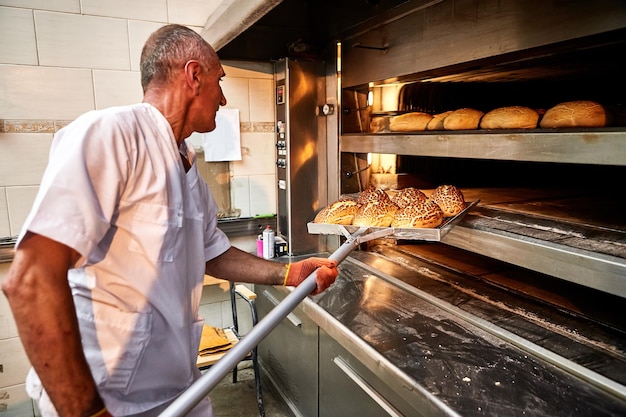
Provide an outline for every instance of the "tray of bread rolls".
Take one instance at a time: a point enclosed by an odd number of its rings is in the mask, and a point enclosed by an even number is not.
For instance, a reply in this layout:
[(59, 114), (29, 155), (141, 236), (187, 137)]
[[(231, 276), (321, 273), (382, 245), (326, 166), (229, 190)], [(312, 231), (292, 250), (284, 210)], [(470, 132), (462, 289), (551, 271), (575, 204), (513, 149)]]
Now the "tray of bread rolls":
[(394, 229), (385, 238), (408, 240), (439, 241), (481, 200), (465, 201), (462, 190), (452, 185), (441, 185), (430, 193), (412, 187), (391, 191), (385, 191), (379, 188), (371, 187), (356, 195), (344, 196), (320, 210), (312, 222), (307, 223), (308, 233), (313, 234), (340, 235), (351, 234), (363, 228), (373, 232), (384, 229)]

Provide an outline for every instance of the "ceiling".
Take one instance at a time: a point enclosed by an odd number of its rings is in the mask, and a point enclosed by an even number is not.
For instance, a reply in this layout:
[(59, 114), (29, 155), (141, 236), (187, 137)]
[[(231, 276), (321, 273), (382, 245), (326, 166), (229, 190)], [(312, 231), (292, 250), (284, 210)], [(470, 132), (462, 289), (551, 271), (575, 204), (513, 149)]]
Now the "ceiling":
[[(444, 0), (429, 1), (425, 0), (283, 0), (259, 1), (263, 4), (272, 3), (272, 7), (262, 11), (253, 22), (235, 33), (221, 45), (213, 43), (221, 59), (238, 60), (270, 61), (285, 57), (315, 58), (323, 55), (324, 50), (339, 40), (343, 40), (363, 31), (403, 16), (423, 6), (439, 2)], [(209, 29), (212, 23), (208, 21), (205, 30)], [(250, 0), (240, 0), (245, 4)]]

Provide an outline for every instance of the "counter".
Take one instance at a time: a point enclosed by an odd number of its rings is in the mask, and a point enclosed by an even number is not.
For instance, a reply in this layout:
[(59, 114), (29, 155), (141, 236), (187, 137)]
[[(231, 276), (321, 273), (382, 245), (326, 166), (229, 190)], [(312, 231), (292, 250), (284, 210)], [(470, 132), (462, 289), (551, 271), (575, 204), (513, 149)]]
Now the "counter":
[(4, 237), (0, 239), (0, 263), (12, 262), (14, 255), (14, 248), (17, 238), (15, 237)]
[[(454, 284), (462, 277), (450, 270), (395, 254), (382, 251), (356, 251), (340, 265), (340, 275), (332, 288), (321, 295), (305, 299), (302, 304), (302, 312), (320, 327), (319, 398), (320, 416), (325, 407), (340, 410), (344, 407), (358, 407), (360, 401), (338, 387), (337, 379), (324, 380), (325, 368), (337, 366), (353, 369), (363, 377), (362, 386), (382, 394), (382, 408), (390, 415), (459, 416), (563, 416), (582, 415), (609, 416), (626, 415), (625, 363), (626, 339), (622, 331), (612, 332), (600, 326), (596, 333), (587, 333), (595, 325), (584, 320), (572, 322), (566, 313), (538, 311), (544, 319), (533, 319), (528, 312), (542, 307), (524, 305), (524, 301), (515, 300), (495, 288)], [(326, 334), (341, 347), (349, 357), (324, 353)], [(619, 299), (611, 299), (618, 305)]]

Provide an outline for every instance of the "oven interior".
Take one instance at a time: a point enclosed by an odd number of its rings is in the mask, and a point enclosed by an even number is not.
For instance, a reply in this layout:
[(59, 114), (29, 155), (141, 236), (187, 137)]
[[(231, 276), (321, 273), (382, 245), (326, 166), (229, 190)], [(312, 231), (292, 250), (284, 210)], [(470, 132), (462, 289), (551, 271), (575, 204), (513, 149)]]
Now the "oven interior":
[[(625, 202), (622, 186), (626, 173), (626, 161), (605, 163), (593, 158), (583, 158), (582, 162), (560, 161), (558, 156), (546, 161), (526, 156), (506, 158), (421, 155), (422, 140), (447, 140), (457, 135), (477, 135), (487, 140), (515, 139), (517, 144), (533, 140), (537, 137), (566, 141), (574, 135), (582, 137), (583, 146), (574, 143), (568, 152), (592, 153), (584, 145), (611, 135), (626, 133), (624, 113), (626, 85), (624, 64), (616, 60), (626, 49), (626, 31), (619, 30), (387, 80), (376, 80), (367, 84), (342, 89), (342, 142), (375, 144), (370, 152), (365, 145), (347, 146), (351, 151), (341, 153), (341, 193), (352, 196), (371, 184), (375, 175), (392, 175), (397, 188), (412, 186), (422, 189), (432, 189), (441, 184), (454, 184), (462, 189), (467, 200), (480, 199), (480, 204), (459, 223), (460, 237), (433, 243), (381, 239), (365, 245), (354, 256), (380, 268), (393, 268), (393, 264), (414, 266), (424, 262), (447, 271), (434, 280), (415, 274), (400, 278), (509, 329), (519, 335), (622, 384), (626, 384), (626, 323), (619, 312), (625, 296), (623, 291), (626, 261), (626, 218), (621, 209)], [(435, 114), (464, 107), (472, 107), (486, 112), (497, 107), (516, 105), (528, 106), (542, 112), (559, 102), (594, 99), (604, 105), (612, 115), (611, 125), (603, 128), (549, 129), (456, 132), (372, 133), (369, 129), (371, 119), (416, 111)], [(396, 165), (392, 171), (372, 172), (371, 156), (381, 144), (400, 140), (403, 144), (393, 156)], [(544, 246), (569, 253), (572, 263), (581, 263), (580, 273), (560, 270), (553, 266)], [(600, 264), (611, 263), (610, 267), (586, 267), (585, 256)], [(484, 235), (495, 237), (471, 242), (458, 242)], [(610, 288), (596, 285), (597, 280), (611, 280)], [(624, 147), (617, 140), (615, 152), (623, 155)], [(611, 145), (602, 151), (612, 153)], [(520, 256), (509, 254), (519, 249)]]

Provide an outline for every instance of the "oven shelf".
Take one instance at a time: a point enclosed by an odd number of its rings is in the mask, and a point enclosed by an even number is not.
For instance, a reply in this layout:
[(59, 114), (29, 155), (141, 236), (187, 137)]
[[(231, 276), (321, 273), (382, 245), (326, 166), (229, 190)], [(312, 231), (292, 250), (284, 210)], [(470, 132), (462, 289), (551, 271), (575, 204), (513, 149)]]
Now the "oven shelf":
[(442, 239), (443, 243), (549, 275), (571, 282), (618, 296), (626, 298), (626, 237), (624, 230), (612, 230), (597, 226), (576, 224), (565, 221), (548, 220), (527, 214), (516, 213), (485, 207), (479, 207), (469, 214)]
[(547, 131), (538, 129), (531, 131), (468, 131), (446, 132), (423, 132), (408, 134), (345, 134), (341, 136), (340, 143), (341, 152), (398, 154), (420, 156), (523, 161), (626, 166), (626, 132), (620, 129), (606, 129), (564, 130)]

